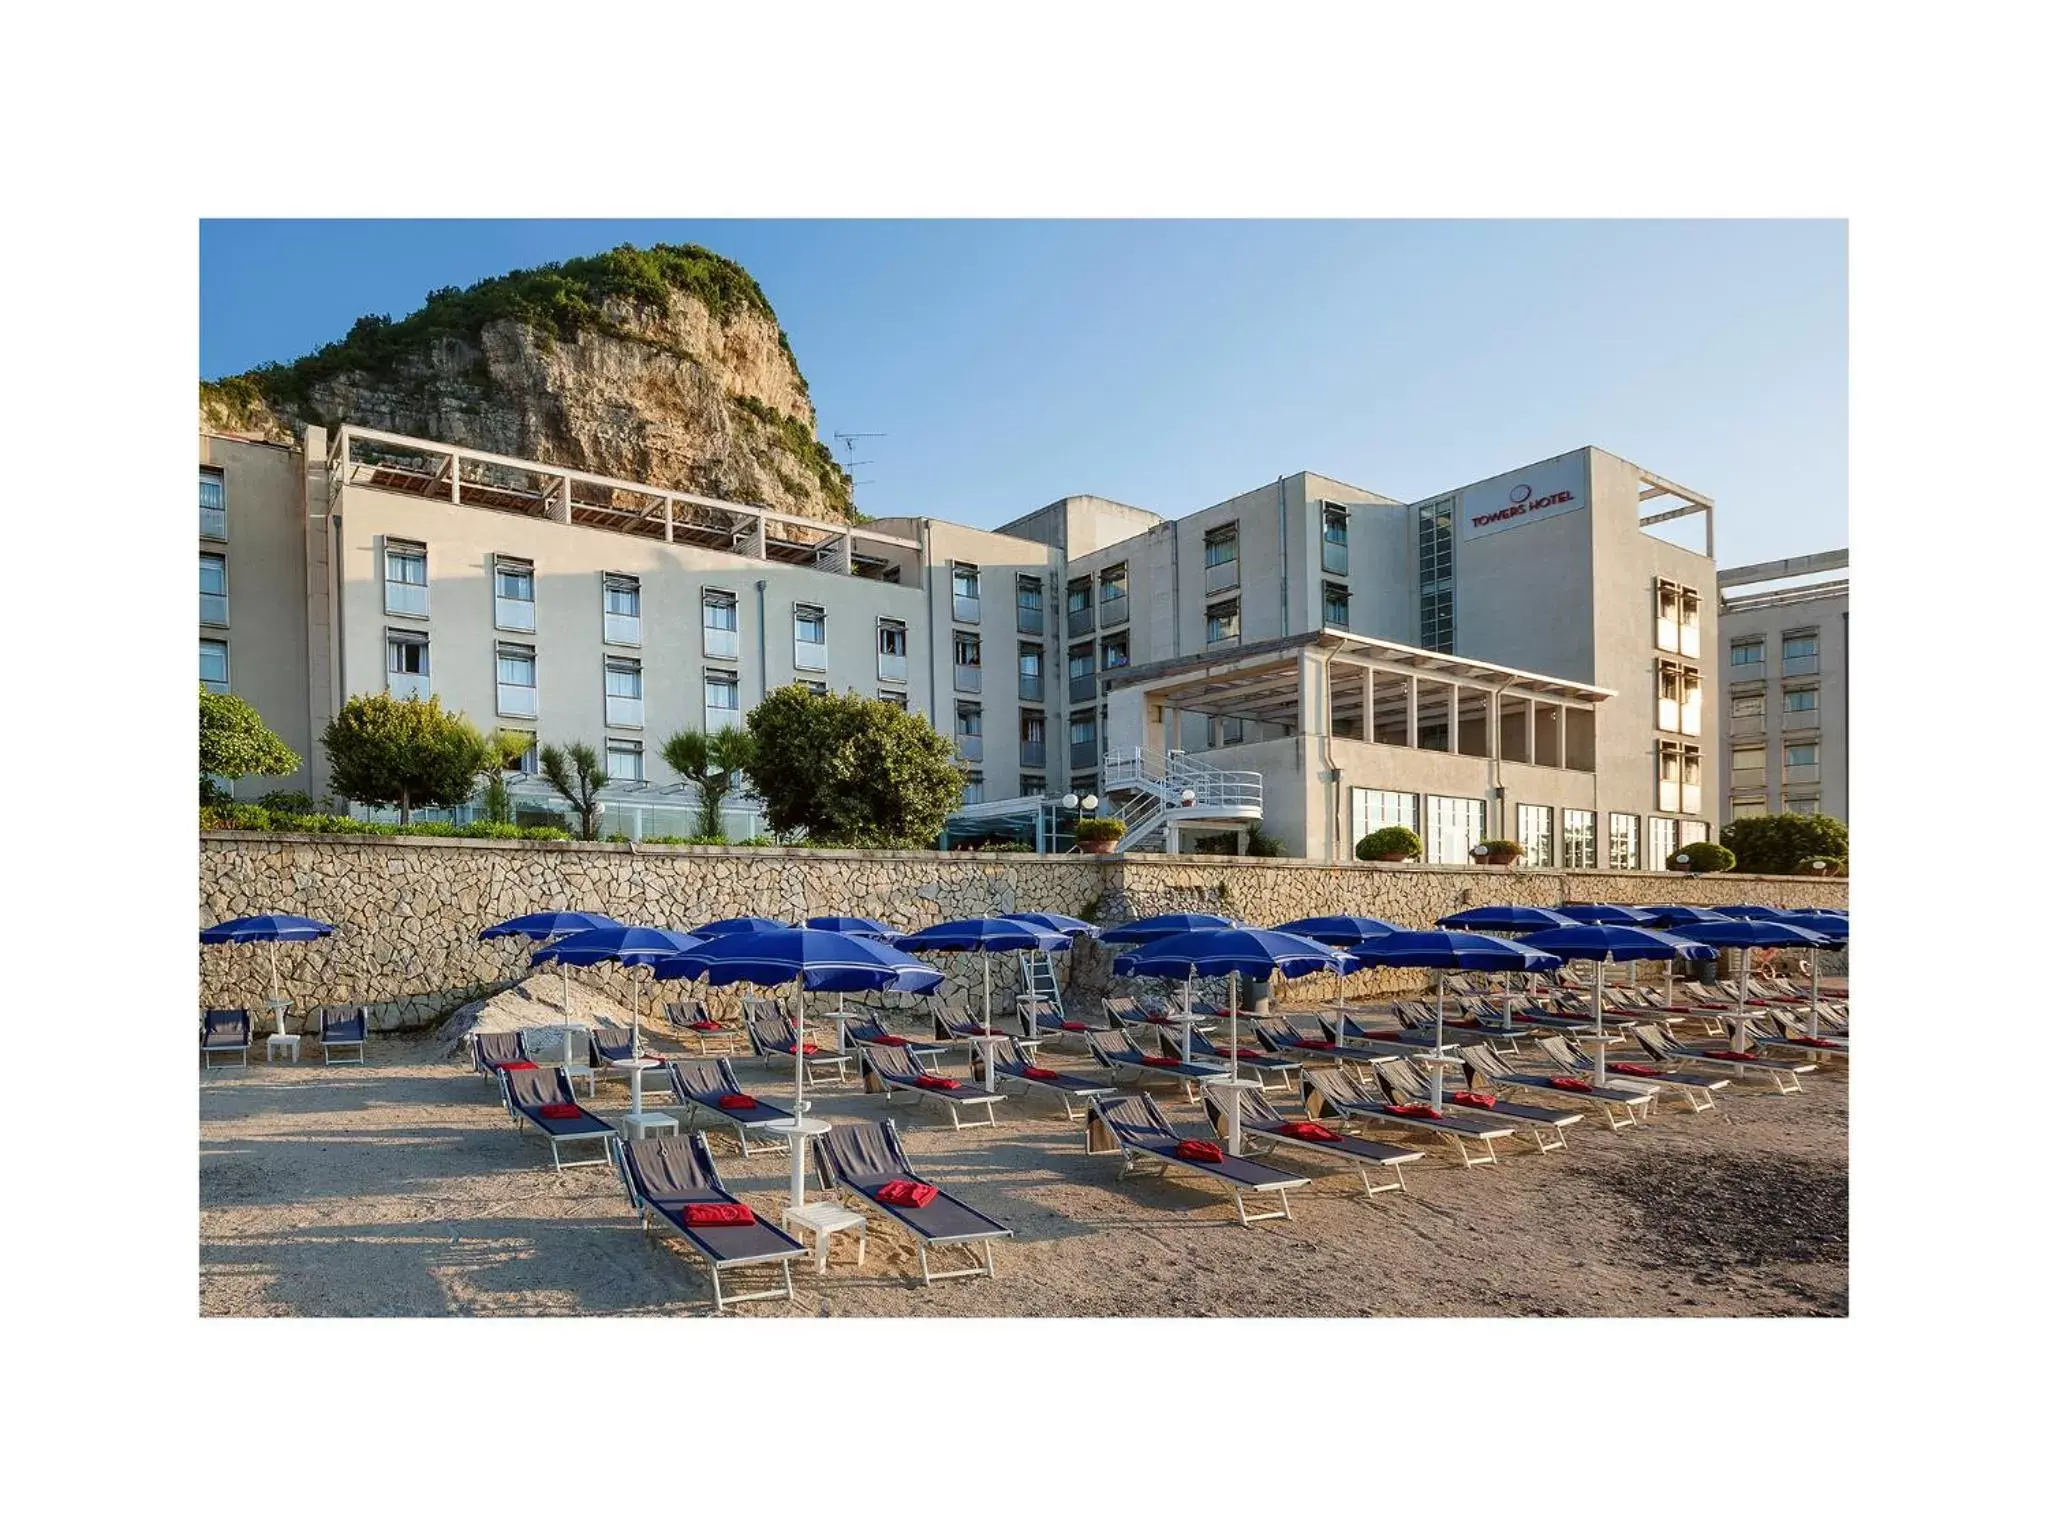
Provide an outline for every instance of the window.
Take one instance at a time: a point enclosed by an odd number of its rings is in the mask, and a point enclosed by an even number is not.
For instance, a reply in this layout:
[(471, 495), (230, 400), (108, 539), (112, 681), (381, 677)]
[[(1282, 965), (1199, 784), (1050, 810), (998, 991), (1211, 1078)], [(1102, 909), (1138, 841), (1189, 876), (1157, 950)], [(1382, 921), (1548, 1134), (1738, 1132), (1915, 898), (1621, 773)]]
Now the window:
[(1019, 671), (1018, 692), (1020, 700), (1033, 701), (1044, 701), (1044, 682), (1043, 675), (1044, 653), (1042, 647), (1034, 645), (1021, 645), (1019, 651)]
[(493, 556), (494, 591), (494, 627), (500, 630), (531, 633), (536, 629), (534, 570), (530, 561), (503, 556)]
[(1524, 845), (1524, 863), (1533, 866), (1548, 866), (1554, 862), (1553, 831), (1554, 810), (1547, 806), (1518, 805), (1516, 839)]
[(1698, 745), (1660, 740), (1657, 744), (1658, 777), (1657, 804), (1659, 810), (1696, 813), (1700, 808), (1701, 758)]
[(386, 689), (392, 696), (402, 698), (423, 698), (431, 696), (429, 641), (427, 634), (413, 631), (386, 629), (387, 678)]
[(1068, 582), (1066, 604), (1068, 629), (1072, 635), (1079, 635), (1091, 632), (1094, 626), (1093, 595), (1093, 578), (1082, 577)]
[(978, 805), (984, 802), (985, 795), (985, 786), (983, 775), (978, 772), (970, 772), (963, 787), (962, 805)]
[(1729, 695), (1728, 730), (1733, 734), (1744, 734), (1762, 731), (1765, 712), (1765, 694), (1760, 688), (1753, 691)]
[(1818, 688), (1809, 686), (1785, 689), (1783, 696), (1783, 710), (1786, 715), (1806, 714), (1818, 709)]
[(1565, 809), (1562, 813), (1561, 867), (1572, 869), (1592, 869), (1597, 865), (1595, 814), (1592, 810)]
[(1420, 596), (1420, 643), (1423, 648), (1449, 652), (1454, 647), (1454, 519), (1455, 497), (1445, 496), (1418, 506), (1418, 585)]
[(1421, 829), (1419, 797), (1414, 793), (1354, 788), (1351, 792), (1352, 846), (1368, 834), (1387, 826), (1404, 826), (1420, 835)]
[(1610, 813), (1608, 834), (1609, 866), (1614, 869), (1634, 870), (1642, 868), (1642, 851), (1640, 839), (1640, 818), (1634, 814), (1622, 813)]
[(1761, 793), (1730, 795), (1731, 817), (1737, 819), (1752, 816), (1759, 816), (1766, 813), (1766, 799)]
[(537, 718), (537, 671), (536, 654), (532, 646), (505, 643), (496, 646), (496, 706), (498, 715), (519, 718)]
[(795, 604), (794, 612), (795, 667), (799, 670), (823, 672), (827, 669), (826, 635), (826, 610), (820, 606), (808, 604)]
[(416, 617), (428, 616), (427, 557), (425, 545), (392, 539), (385, 540), (385, 608), (387, 613)]
[(1464, 863), (1468, 860), (1472, 846), (1483, 841), (1485, 836), (1484, 801), (1477, 799), (1430, 795), (1426, 803), (1425, 854), (1426, 862), (1442, 864)]
[(228, 597), (226, 557), (219, 554), (202, 552), (199, 558), (200, 624), (226, 628), (228, 624)]
[(226, 540), (224, 476), (220, 470), (203, 467), (199, 470), (200, 537)]
[(983, 756), (982, 708), (979, 704), (955, 703), (954, 736), (961, 757), (972, 762), (980, 762)]
[(1681, 655), (1691, 658), (1699, 658), (1701, 654), (1700, 620), (1701, 602), (1699, 593), (1691, 587), (1680, 588), (1678, 649)]
[(1096, 765), (1097, 723), (1092, 713), (1069, 718), (1069, 768), (1076, 773), (1092, 770)]
[(1811, 816), (1820, 814), (1820, 799), (1813, 797), (1800, 797), (1796, 798), (1787, 798), (1784, 803), (1786, 814)]
[(525, 748), (517, 760), (515, 767), (516, 771), (524, 774), (535, 775), (540, 772), (539, 761), (540, 747), (537, 735), (528, 735)]
[(1766, 784), (1766, 748), (1762, 745), (1731, 747), (1729, 782), (1730, 789), (1761, 788)]
[(1345, 586), (1333, 583), (1324, 583), (1322, 591), (1323, 597), (1323, 624), (1342, 629), (1348, 629), (1350, 624), (1349, 590)]
[(1238, 523), (1232, 522), (1210, 530), (1204, 535), (1204, 591), (1212, 593), (1229, 589), (1239, 584), (1239, 552)]
[(903, 691), (883, 689), (879, 691), (878, 697), (881, 702), (895, 707), (901, 710), (908, 711), (908, 698), (907, 693)]
[(1019, 793), (1021, 797), (1044, 796), (1046, 788), (1046, 781), (1042, 776), (1022, 775), (1019, 781)]
[(952, 595), (953, 617), (956, 622), (979, 623), (981, 618), (979, 575), (978, 566), (964, 562), (955, 562), (952, 567)]
[(606, 644), (639, 646), (642, 641), (641, 616), (641, 585), (638, 577), (608, 573), (603, 578), (604, 619), (603, 624), (603, 639)]
[(210, 692), (228, 692), (230, 687), (228, 642), (215, 639), (200, 639), (199, 644), (200, 682)]
[(1070, 700), (1080, 701), (1094, 698), (1096, 690), (1095, 677), (1096, 658), (1092, 644), (1069, 648), (1067, 663), (1068, 692)]
[(1676, 850), (1676, 821), (1661, 817), (1652, 817), (1648, 819), (1649, 834), (1648, 867), (1655, 870), (1667, 869), (1669, 859)]
[(1781, 780), (1788, 785), (1798, 783), (1818, 783), (1820, 776), (1819, 743), (1787, 743), (1783, 747)]
[(1044, 634), (1044, 594), (1042, 577), (1018, 575), (1016, 590), (1017, 627), (1021, 634)]
[(1812, 674), (1818, 671), (1819, 636), (1816, 631), (1786, 633), (1781, 639), (1781, 674), (1787, 676)]
[(637, 728), (644, 725), (644, 707), (641, 663), (636, 659), (606, 656), (604, 665), (605, 721), (608, 726)]
[(1243, 743), (1245, 722), (1241, 717), (1229, 716), (1212, 716), (1210, 720), (1210, 746), (1217, 747)]
[(1225, 602), (1209, 605), (1205, 611), (1205, 640), (1210, 645), (1236, 643), (1240, 635), (1240, 606), (1238, 600), (1232, 599)]
[(738, 641), (737, 598), (733, 592), (707, 587), (701, 590), (703, 652), (706, 657), (717, 659), (737, 659), (739, 652)]
[(880, 680), (900, 682), (908, 680), (908, 638), (906, 622), (896, 619), (884, 618), (877, 621), (877, 675)]
[(704, 675), (705, 697), (705, 730), (713, 733), (728, 726), (738, 727), (741, 723), (738, 673), (731, 671), (707, 669)]
[(796, 685), (804, 689), (814, 697), (828, 697), (830, 691), (827, 683), (823, 680), (811, 679), (798, 679)]
[(627, 739), (608, 739), (607, 744), (606, 771), (613, 782), (636, 783), (643, 780), (643, 746), (639, 741)]
[(1126, 630), (1104, 638), (1101, 645), (1101, 670), (1107, 671), (1130, 666), (1129, 636)]
[(1026, 767), (1044, 767), (1046, 759), (1046, 718), (1042, 713), (1031, 711), (1020, 711), (1020, 748), (1019, 757), (1020, 765)]
[(1326, 574), (1348, 575), (1348, 545), (1349, 511), (1343, 504), (1326, 501), (1321, 504), (1322, 522), (1322, 569)]
[(981, 692), (981, 639), (976, 632), (955, 630), (953, 635), (954, 685), (957, 691), (977, 693)]
[(1699, 736), (1701, 728), (1702, 679), (1699, 669), (1660, 659), (1657, 663), (1659, 693), (1657, 715), (1657, 729), (1687, 735)]
[(1122, 563), (1103, 569), (1100, 578), (1100, 622), (1106, 626), (1123, 623), (1127, 620), (1129, 607), (1128, 566)]
[(1729, 654), (1729, 666), (1734, 667), (1761, 666), (1764, 661), (1764, 643), (1759, 639), (1747, 639), (1731, 642)]
[(1709, 841), (1709, 826), (1703, 821), (1680, 820), (1677, 824), (1676, 835), (1681, 847), (1697, 842)]

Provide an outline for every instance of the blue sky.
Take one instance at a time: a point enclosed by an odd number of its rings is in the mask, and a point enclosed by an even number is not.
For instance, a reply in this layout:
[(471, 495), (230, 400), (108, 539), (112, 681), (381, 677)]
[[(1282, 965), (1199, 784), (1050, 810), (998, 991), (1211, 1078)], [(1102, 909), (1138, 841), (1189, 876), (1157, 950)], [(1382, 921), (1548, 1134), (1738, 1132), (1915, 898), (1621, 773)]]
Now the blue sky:
[(744, 264), (775, 306), (812, 388), (821, 431), (885, 432), (859, 444), (856, 501), (870, 515), (929, 515), (992, 526), (1068, 493), (1092, 492), (1178, 516), (1303, 467), (1403, 499), (1420, 498), (1590, 441), (1715, 498), (1720, 563), (1735, 564), (1846, 544), (1847, 241), (1841, 222), (1490, 222), (208, 221), (201, 226), (201, 375), (210, 379), (338, 338), (359, 314), (410, 312), (429, 290), (617, 244), (698, 241)]

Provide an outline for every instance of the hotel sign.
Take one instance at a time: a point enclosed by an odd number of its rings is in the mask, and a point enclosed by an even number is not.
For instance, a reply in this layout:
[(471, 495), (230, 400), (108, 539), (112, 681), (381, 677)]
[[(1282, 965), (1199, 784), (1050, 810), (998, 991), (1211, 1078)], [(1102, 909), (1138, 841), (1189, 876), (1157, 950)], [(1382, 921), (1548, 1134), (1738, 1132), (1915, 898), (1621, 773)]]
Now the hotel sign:
[(1582, 453), (1574, 453), (1476, 485), (1462, 492), (1460, 510), (1461, 538), (1473, 539), (1585, 508), (1589, 498), (1586, 458)]

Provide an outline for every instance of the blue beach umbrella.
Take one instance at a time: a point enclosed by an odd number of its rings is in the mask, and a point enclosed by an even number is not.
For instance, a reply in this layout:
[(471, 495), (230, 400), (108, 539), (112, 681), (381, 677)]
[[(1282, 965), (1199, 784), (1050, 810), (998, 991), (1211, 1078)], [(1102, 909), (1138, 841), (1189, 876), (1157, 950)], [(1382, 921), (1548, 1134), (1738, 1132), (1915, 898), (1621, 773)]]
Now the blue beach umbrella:
[(801, 926), (823, 931), (844, 933), (890, 941), (902, 937), (905, 931), (880, 920), (859, 916), (820, 916), (806, 918)]
[(1707, 946), (1686, 942), (1672, 935), (1648, 927), (1598, 924), (1581, 924), (1530, 936), (1529, 946), (1568, 959), (1586, 959), (1595, 962), (1594, 1001), (1595, 1085), (1604, 1087), (1606, 1079), (1603, 1003), (1605, 964), (1612, 961), (1662, 960), (1668, 962), (1683, 958), (1702, 958), (1712, 952)]
[[(982, 1026), (992, 1031), (992, 983), (990, 954), (1028, 950), (1047, 952), (1071, 948), (1071, 936), (1035, 923), (1004, 917), (989, 916), (944, 922), (927, 927), (903, 938), (897, 946), (907, 952), (941, 951), (982, 953), (984, 984)], [(993, 1093), (995, 1085), (993, 1035), (983, 1038), (980, 1047), (985, 1065), (985, 1086)]]
[(1099, 933), (1100, 942), (1111, 945), (1143, 945), (1181, 933), (1226, 929), (1240, 926), (1234, 919), (1216, 914), (1193, 912), (1168, 912), (1133, 921)]
[(1651, 904), (1640, 908), (1652, 916), (1652, 926), (1667, 929), (1681, 924), (1718, 921), (1723, 915), (1711, 909), (1679, 904)]
[[(295, 942), (307, 942), (330, 936), (333, 931), (332, 925), (309, 917), (287, 914), (256, 914), (225, 921), (200, 931), (199, 938), (201, 945)], [(274, 950), (266, 950), (271, 980), (269, 1003), (276, 1013), (276, 1034), (283, 1035), (288, 1001), (278, 995), (280, 987)]]
[[(1795, 926), (1821, 935), (1833, 941), (1831, 948), (1845, 948), (1849, 939), (1849, 920), (1845, 913), (1824, 909), (1799, 909), (1787, 913), (1787, 919)], [(1817, 1033), (1819, 1028), (1820, 972), (1816, 951), (1810, 970), (1808, 1033)]]
[(1757, 904), (1730, 904), (1714, 906), (1711, 910), (1720, 917), (1772, 920), (1782, 919), (1786, 915), (1783, 909)]
[(797, 1130), (792, 1131), (791, 1204), (803, 1205), (805, 1156), (801, 1131), (809, 1105), (804, 1098), (804, 993), (812, 991), (927, 990), (944, 979), (936, 969), (880, 941), (829, 930), (785, 927), (770, 930), (732, 932), (705, 942), (654, 967), (657, 979), (689, 978), (714, 987), (746, 983), (772, 986), (797, 983), (794, 1065)]
[(1097, 926), (1078, 918), (1059, 913), (1045, 912), (1017, 912), (1000, 915), (1010, 920), (1029, 923), (1074, 937), (1085, 935), (1093, 937), (1101, 932)]
[[(673, 929), (616, 924), (575, 933), (535, 951), (528, 962), (532, 967), (551, 962), (560, 967), (616, 964), (633, 971), (634, 991), (631, 1049), (634, 1059), (640, 1057), (640, 970), (652, 970), (657, 963), (697, 947), (699, 940)], [(568, 1048), (565, 1034), (565, 1061)], [(633, 1112), (640, 1112), (636, 1101)]]
[[(503, 921), (479, 932), (480, 941), (522, 937), (537, 946), (601, 928), (624, 926), (614, 919), (599, 913), (576, 910), (541, 910)], [(563, 992), (562, 1005), (565, 1026), (569, 1015), (568, 978), (565, 969), (561, 974)]]
[(1618, 904), (1566, 902), (1558, 905), (1554, 910), (1580, 924), (1596, 924), (1616, 926), (1641, 927), (1653, 925), (1655, 916), (1648, 908)]
[(1497, 972), (1530, 972), (1555, 970), (1562, 962), (1559, 957), (1515, 941), (1478, 933), (1441, 928), (1397, 932), (1358, 946), (1351, 952), (1362, 966), (1433, 969), (1437, 971), (1436, 996), (1437, 1037), (1431, 1067), (1433, 1108), (1442, 1109), (1442, 1090), (1444, 1007), (1444, 973), (1449, 970)]
[(1572, 925), (1575, 919), (1551, 908), (1513, 905), (1492, 905), (1472, 908), (1436, 919), (1436, 927), (1464, 931), (1516, 934), (1549, 930)]
[(763, 933), (789, 929), (792, 925), (775, 919), (755, 916), (743, 916), (733, 918), (711, 921), (688, 930), (690, 935), (701, 940), (715, 939), (735, 933)]
[[(1230, 1077), (1224, 1085), (1234, 1095), (1242, 1085), (1238, 1077), (1238, 980), (1242, 975), (1266, 981), (1276, 974), (1292, 978), (1328, 969), (1341, 973), (1355, 966), (1351, 955), (1302, 934), (1251, 927), (1233, 927), (1225, 929), (1197, 930), (1166, 937), (1118, 957), (1112, 968), (1119, 974), (1191, 978), (1222, 975), (1229, 976)], [(1233, 1156), (1241, 1150), (1240, 1117), (1233, 1102), (1229, 1141)], [(1183, 1015), (1182, 1058), (1191, 1059), (1192, 1025)]]
[(1746, 1022), (1751, 951), (1757, 948), (1799, 947), (1817, 950), (1839, 947), (1840, 941), (1806, 928), (1782, 921), (1724, 917), (1672, 926), (1669, 931), (1675, 937), (1719, 949), (1735, 949), (1742, 955), (1738, 975), (1737, 1013), (1731, 1046), (1738, 1051), (1746, 1048), (1747, 1035)]
[[(1353, 949), (1358, 945), (1400, 930), (1397, 926), (1372, 917), (1346, 914), (1307, 917), (1276, 925), (1274, 931), (1302, 935), (1342, 950)], [(1338, 977), (1336, 1044), (1344, 1046), (1348, 1017), (1341, 970)]]

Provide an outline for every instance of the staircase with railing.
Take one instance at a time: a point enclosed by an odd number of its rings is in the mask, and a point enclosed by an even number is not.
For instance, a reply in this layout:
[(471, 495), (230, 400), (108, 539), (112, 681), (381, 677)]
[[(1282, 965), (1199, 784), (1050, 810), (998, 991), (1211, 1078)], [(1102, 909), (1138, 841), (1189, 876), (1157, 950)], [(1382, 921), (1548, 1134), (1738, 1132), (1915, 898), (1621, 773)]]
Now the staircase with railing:
[(1179, 750), (1157, 753), (1139, 749), (1110, 749), (1101, 759), (1103, 789), (1122, 796), (1119, 807), (1128, 829), (1117, 845), (1117, 852), (1137, 851), (1153, 843), (1164, 843), (1167, 826), (1178, 821), (1258, 821), (1263, 815), (1263, 779), (1259, 773), (1216, 769)]

